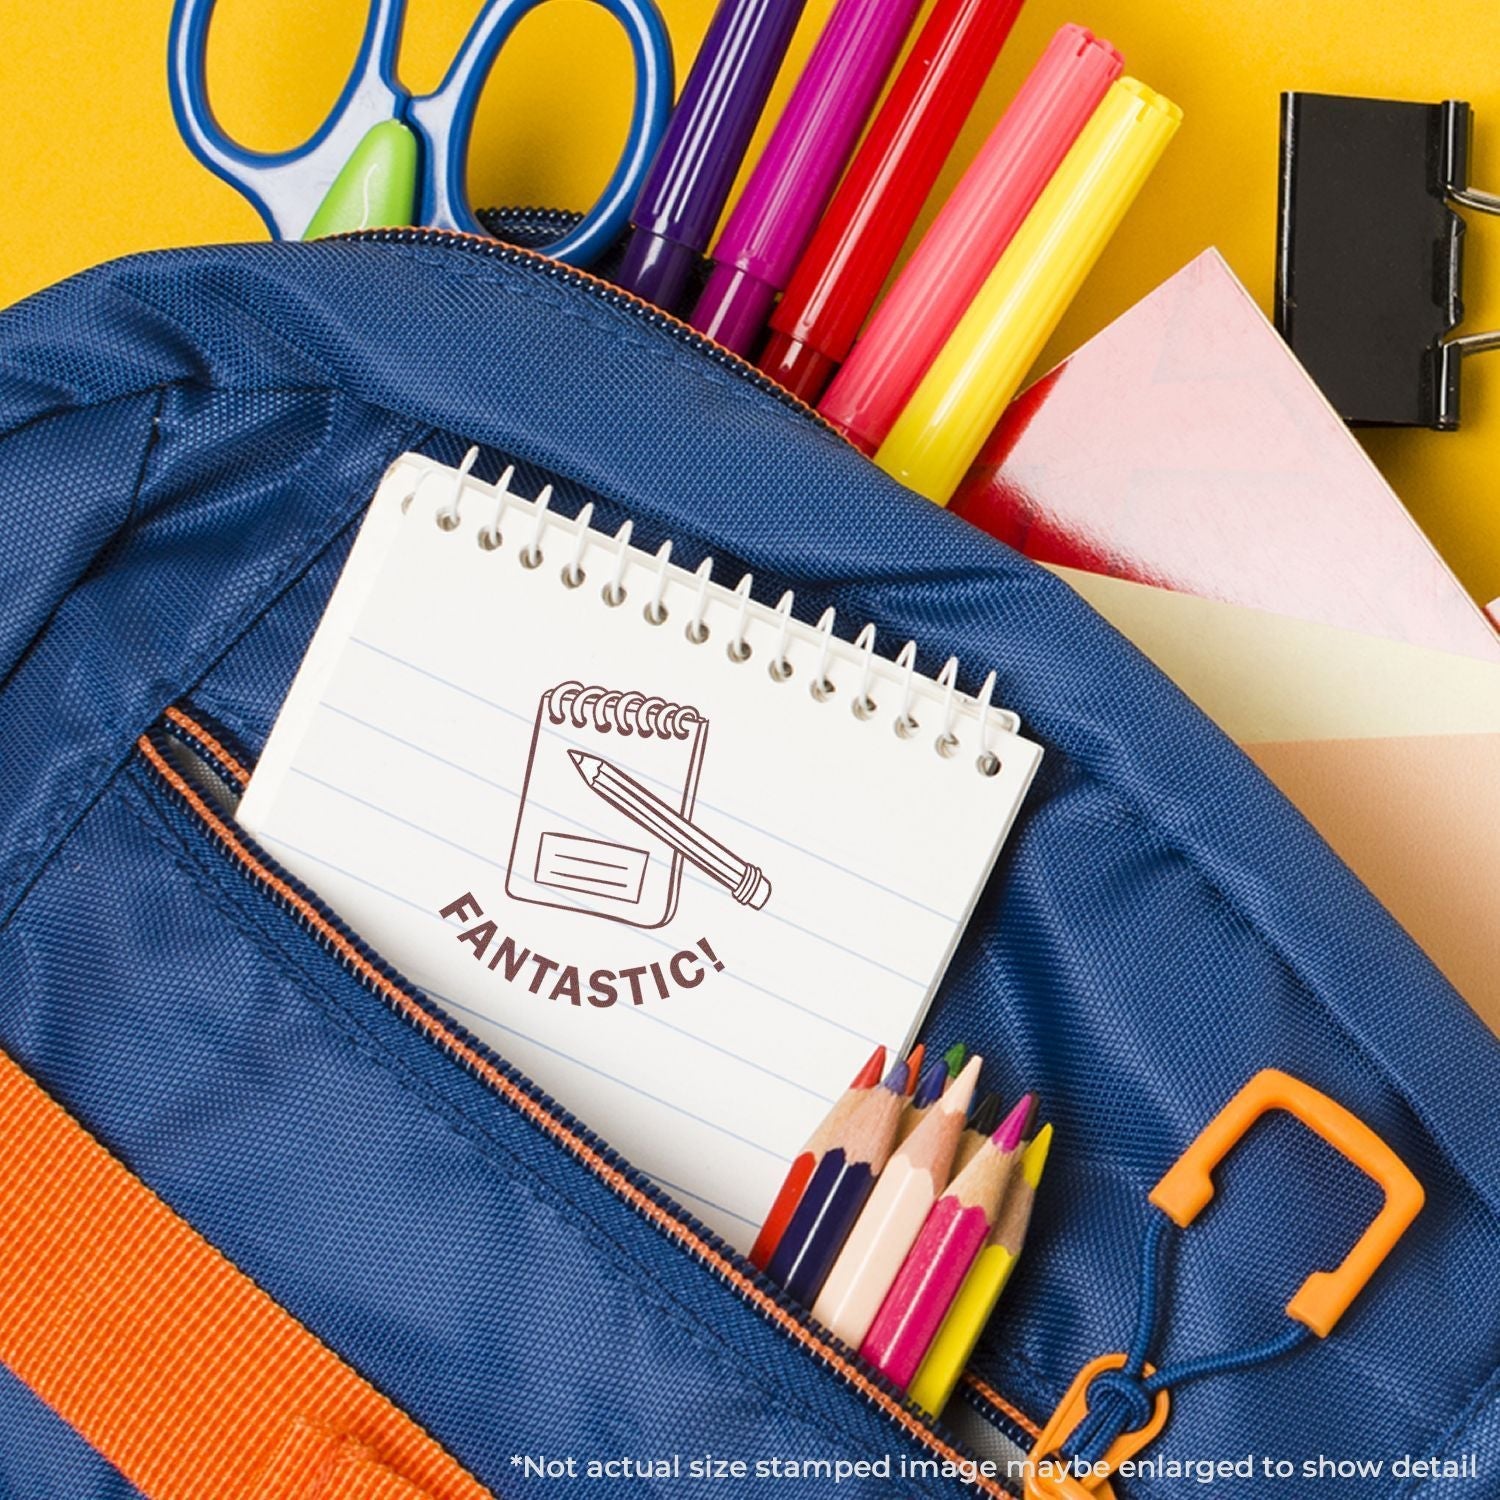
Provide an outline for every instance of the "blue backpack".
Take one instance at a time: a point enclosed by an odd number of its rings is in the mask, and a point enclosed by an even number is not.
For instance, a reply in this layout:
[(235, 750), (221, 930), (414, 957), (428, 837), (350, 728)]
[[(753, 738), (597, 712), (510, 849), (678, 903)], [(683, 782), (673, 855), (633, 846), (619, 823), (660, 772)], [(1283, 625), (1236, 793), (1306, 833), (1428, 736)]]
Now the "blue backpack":
[[(1122, 1496), (1201, 1495), (1204, 1462), (1251, 1464), (1213, 1479), (1238, 1494), (1464, 1497), (1499, 1494), (1497, 1043), (1388, 916), (1240, 752), (1059, 581), (942, 510), (904, 491), (754, 369), (605, 283), (496, 241), (394, 230), (333, 241), (158, 253), (107, 265), (0, 314), (0, 1051), (169, 1208), (495, 1494), (1008, 1495), (1020, 1482), (979, 1462), (984, 1428), (1027, 1450), (1083, 1366), (1130, 1344), (1145, 1298), (1154, 1366), (1176, 1371), (1171, 1418)], [(710, 551), (813, 619), (826, 607), (924, 645), (924, 665), (990, 662), (1046, 760), (926, 1026), (981, 1050), (1007, 1098), (1035, 1087), (1058, 1134), (1026, 1256), (977, 1352), (955, 1414), (932, 1424), (585, 1129), (440, 1014), (241, 833), (230, 835), (234, 787), (262, 747), (382, 471), (407, 448), (455, 461), (473, 442), (487, 476), (508, 463), (611, 528), (628, 515), (643, 546), (670, 537), (689, 566)], [(1285, 1113), (1265, 1117), (1222, 1165), (1212, 1206), (1158, 1254), (1150, 1189), (1246, 1079), (1270, 1067), (1302, 1078), (1368, 1124), (1417, 1175), (1427, 1204), (1328, 1339), (1296, 1338), (1284, 1306), (1312, 1272), (1337, 1265), (1381, 1208), (1377, 1185)], [(66, 1393), (20, 1376), (1, 1281), (0, 1496), (50, 1500), (147, 1494), (65, 1420)], [(670, 1471), (587, 1478), (586, 1458), (678, 1461)], [(1114, 1433), (1139, 1425), (1139, 1382), (1094, 1395), (1121, 1407)]]

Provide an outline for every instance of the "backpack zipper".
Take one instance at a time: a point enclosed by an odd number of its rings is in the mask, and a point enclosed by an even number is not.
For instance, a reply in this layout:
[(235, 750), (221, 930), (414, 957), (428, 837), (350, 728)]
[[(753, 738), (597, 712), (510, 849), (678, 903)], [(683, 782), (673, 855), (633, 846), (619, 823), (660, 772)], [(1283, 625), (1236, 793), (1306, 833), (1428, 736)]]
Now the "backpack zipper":
[[(936, 1457), (967, 1468), (977, 1458), (937, 1432), (899, 1391), (810, 1321), (806, 1312), (740, 1254), (686, 1212), (608, 1145), (483, 1043), (422, 998), (296, 880), (278, 868), (172, 764), (163, 746), (167, 736), (183, 745), (237, 796), (249, 780), (248, 758), (225, 744), (227, 737), (176, 706), (170, 706), (156, 728), (140, 736), (136, 745), (153, 775), (202, 824), (213, 842), (238, 864), (243, 874), (352, 974), (556, 1142), (633, 1209), (781, 1331)], [(1029, 1416), (987, 1384), (965, 1376), (992, 1423), (1023, 1452), (1029, 1452), (1041, 1429)], [(976, 1475), (972, 1487), (996, 1500), (1009, 1500), (1017, 1493), (997, 1479)]]
[[(418, 228), (391, 228), (352, 231), (329, 237), (333, 240), (449, 247), (541, 273), (635, 317), (708, 358), (748, 384), (766, 393), (801, 419), (847, 443), (847, 439), (819, 413), (761, 371), (755, 364), (712, 340), (681, 319), (599, 277), (526, 247), (487, 237), (458, 231)], [(525, 231), (538, 224), (553, 238), (578, 218), (563, 210), (534, 209), (482, 210), (481, 219), (501, 229)]]

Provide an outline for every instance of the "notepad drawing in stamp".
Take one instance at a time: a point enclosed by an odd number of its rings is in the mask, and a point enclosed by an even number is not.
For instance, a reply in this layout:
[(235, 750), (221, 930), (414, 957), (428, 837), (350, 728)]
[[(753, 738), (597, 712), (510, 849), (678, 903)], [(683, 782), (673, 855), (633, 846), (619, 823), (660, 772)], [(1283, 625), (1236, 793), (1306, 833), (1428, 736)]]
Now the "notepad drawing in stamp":
[(623, 691), (569, 681), (547, 690), (538, 705), (507, 876), (507, 892), (513, 899), (582, 912), (641, 927), (663, 927), (674, 917), (685, 863), (690, 863), (726, 888), (743, 906), (763, 907), (770, 896), (770, 884), (762, 872), (695, 822), (693, 813), (709, 723), (696, 708), (636, 691)]

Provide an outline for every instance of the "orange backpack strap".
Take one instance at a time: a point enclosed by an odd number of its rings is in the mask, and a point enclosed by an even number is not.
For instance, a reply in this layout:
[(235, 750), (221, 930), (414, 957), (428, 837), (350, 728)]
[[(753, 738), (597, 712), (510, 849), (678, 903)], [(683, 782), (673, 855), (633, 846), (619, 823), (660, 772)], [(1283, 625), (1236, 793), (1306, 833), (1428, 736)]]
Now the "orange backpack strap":
[(0, 1056), (0, 1360), (151, 1500), (484, 1500), (490, 1494), (417, 1425), (242, 1273), (84, 1130), (4, 1053)]

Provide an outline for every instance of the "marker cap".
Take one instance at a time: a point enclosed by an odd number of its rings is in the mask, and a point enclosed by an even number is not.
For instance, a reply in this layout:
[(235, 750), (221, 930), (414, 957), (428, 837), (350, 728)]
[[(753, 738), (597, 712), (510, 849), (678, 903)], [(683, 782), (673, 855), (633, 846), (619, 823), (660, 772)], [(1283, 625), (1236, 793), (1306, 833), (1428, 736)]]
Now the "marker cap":
[(1110, 88), (899, 415), (877, 453), (876, 462), (900, 482), (940, 504), (946, 504), (1177, 129), (1183, 114), (1177, 105), (1133, 78), (1120, 78)]
[(817, 348), (773, 327), (759, 361), (760, 368), (793, 394), (809, 404), (815, 402), (836, 369), (835, 361)]
[(691, 317), (692, 325), (706, 336), (733, 352), (747, 357), (763, 326), (776, 295), (776, 289), (750, 272), (728, 264), (716, 265)]
[(686, 298), (700, 253), (689, 246), (642, 227), (635, 227), (627, 244), (617, 276), (617, 283), (669, 312), (678, 312)]
[(884, 298), (820, 402), (821, 413), (867, 454), (877, 449), (1113, 81), (1122, 73), (1123, 61), (1117, 49), (1079, 25), (1067, 24), (1058, 30)]

